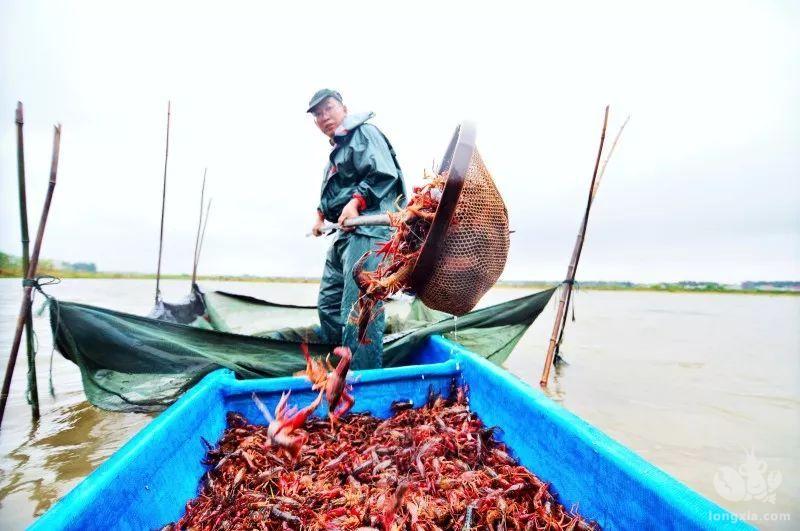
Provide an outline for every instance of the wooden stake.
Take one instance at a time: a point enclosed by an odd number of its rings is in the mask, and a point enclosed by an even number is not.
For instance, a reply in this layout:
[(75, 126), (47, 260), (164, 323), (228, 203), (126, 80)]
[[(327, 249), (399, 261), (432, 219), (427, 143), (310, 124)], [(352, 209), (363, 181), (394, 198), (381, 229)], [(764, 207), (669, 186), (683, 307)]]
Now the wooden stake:
[(158, 261), (156, 284), (155, 302), (157, 305), (161, 297), (160, 292), (160, 278), (163, 243), (164, 220), (167, 176), (167, 167), (168, 159), (171, 106), (171, 102), (168, 100), (167, 127), (166, 137), (165, 158), (163, 179), (161, 216)]
[(196, 237), (196, 240), (193, 258), (193, 270), (192, 274), (191, 285), (194, 286), (196, 282), (196, 277), (198, 262), (198, 249), (200, 241), (200, 235), (203, 218), (204, 192), (206, 181), (207, 167), (204, 171), (203, 181), (201, 191), (201, 195), (199, 219)]
[[(28, 269), (26, 273), (26, 278), (34, 278), (36, 274), (42, 242), (53, 194), (55, 188), (60, 147), (61, 124), (55, 126), (52, 157), (49, 184), (38, 228), (37, 235)], [(0, 426), (1, 426), (8, 397), (14, 368), (21, 341), (22, 331), (24, 327), (26, 318), (30, 311), (32, 302), (31, 296), (32, 286), (27, 284), (25, 288), (12, 347), (9, 357), (2, 389), (0, 396)]]
[[(22, 102), (18, 102), (15, 117), (17, 129), (18, 188), (19, 193), (21, 239), (22, 245), (22, 272), (25, 280), (31, 280), (26, 276), (29, 265), (29, 241), (27, 207), (25, 175), (23, 130), (24, 123)], [(25, 333), (28, 368), (28, 388), (30, 392), (32, 415), (33, 419), (40, 419), (40, 413), (35, 361), (32, 318), (30, 308), (25, 317)]]
[(582, 249), (589, 213), (596, 190), (595, 186), (603, 148), (609, 113), (609, 106), (606, 105), (601, 136), (585, 211), (582, 223), (578, 234), (570, 263), (568, 268), (565, 282), (566, 286), (562, 293), (558, 307), (545, 362), (540, 381), (540, 386), (546, 387), (558, 342), (559, 332), (566, 314), (566, 301), (571, 295), (578, 263)]

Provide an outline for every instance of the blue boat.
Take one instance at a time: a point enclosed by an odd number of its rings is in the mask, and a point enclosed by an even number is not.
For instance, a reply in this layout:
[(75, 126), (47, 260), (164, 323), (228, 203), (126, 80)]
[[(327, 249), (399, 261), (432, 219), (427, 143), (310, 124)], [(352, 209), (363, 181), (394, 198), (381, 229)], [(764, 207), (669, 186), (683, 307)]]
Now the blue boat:
[[(454, 379), (460, 385), (467, 385), (470, 407), (486, 425), (500, 427), (498, 435), (521, 463), (551, 485), (551, 489), (565, 507), (575, 507), (586, 519), (595, 521), (604, 529), (751, 529), (732, 514), (709, 501), (491, 362), (439, 336), (430, 337), (413, 355), (408, 366), (356, 372), (354, 380), (355, 412), (367, 412), (380, 417), (389, 417), (391, 401), (409, 399), (422, 406), (431, 390), (447, 395)], [(139, 433), (31, 526), (33, 530), (136, 529), (157, 529), (180, 518), (186, 503), (197, 495), (200, 478), (207, 469), (202, 463), (206, 450), (201, 438), (217, 442), (225, 429), (227, 411), (238, 411), (252, 423), (266, 423), (250, 396), (255, 392), (272, 409), (284, 391), (291, 390), (294, 403), (310, 402), (316, 395), (304, 377), (240, 380), (228, 369), (213, 371)]]

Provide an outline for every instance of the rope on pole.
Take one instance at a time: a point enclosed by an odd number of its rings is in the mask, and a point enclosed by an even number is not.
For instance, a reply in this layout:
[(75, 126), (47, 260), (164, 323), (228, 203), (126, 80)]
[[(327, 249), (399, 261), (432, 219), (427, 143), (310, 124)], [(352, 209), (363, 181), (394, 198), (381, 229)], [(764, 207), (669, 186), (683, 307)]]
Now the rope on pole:
[[(22, 273), (26, 275), (30, 262), (27, 204), (24, 155), (23, 118), (23, 103), (18, 101), (15, 116), (15, 121), (17, 128), (17, 147), (18, 181), (22, 251)], [(33, 419), (39, 419), (40, 413), (38, 391), (36, 373), (32, 315), (29, 309), (25, 318), (26, 349), (28, 368), (27, 378), (29, 401), (31, 406)], [(31, 279), (24, 276), (23, 284)]]
[[(26, 279), (33, 279), (36, 275), (43, 236), (55, 187), (60, 148), (61, 127), (59, 123), (54, 129), (54, 139), (49, 184), (38, 228), (37, 235), (28, 269), (26, 273)], [(6, 369), (2, 390), (0, 394), (0, 426), (1, 426), (8, 397), (15, 364), (19, 349), (26, 316), (30, 312), (32, 301), (31, 292), (33, 288), (33, 283), (28, 281), (25, 285), (23, 297), (14, 338)]]
[[(590, 200), (592, 204), (596, 196), (601, 181), (609, 161), (614, 152), (622, 133), (631, 116), (627, 116), (617, 133), (606, 157), (603, 162), (597, 177), (597, 179), (592, 188)], [(566, 327), (567, 317), (572, 299), (572, 291), (574, 287), (574, 271), (573, 277), (570, 283), (570, 288), (567, 294), (565, 310), (558, 338), (556, 344), (555, 359), (559, 359), (560, 348), (563, 340), (564, 331)], [(585, 234), (586, 227), (585, 225), (588, 221), (588, 215), (580, 231)], [(580, 251), (579, 249), (577, 260), (580, 259), (582, 248), (582, 242)], [(573, 322), (574, 320), (574, 310), (573, 312)]]
[(599, 146), (594, 166), (593, 174), (585, 210), (581, 226), (577, 236), (571, 260), (567, 271), (565, 288), (560, 299), (543, 370), (540, 381), (540, 386), (545, 387), (548, 381), (551, 368), (554, 360), (560, 328), (566, 315), (566, 301), (570, 297), (583, 244), (589, 214), (592, 203), (606, 132), (609, 112), (609, 106), (606, 106), (605, 111)]

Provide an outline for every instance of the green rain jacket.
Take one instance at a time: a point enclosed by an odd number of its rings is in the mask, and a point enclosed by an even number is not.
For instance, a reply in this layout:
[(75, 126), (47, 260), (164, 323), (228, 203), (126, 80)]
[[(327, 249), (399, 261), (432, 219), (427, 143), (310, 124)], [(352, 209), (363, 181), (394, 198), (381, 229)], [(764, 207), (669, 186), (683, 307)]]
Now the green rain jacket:
[[(394, 151), (390, 143), (376, 126), (365, 123), (375, 115), (370, 113), (348, 115), (334, 134), (333, 145), (323, 177), (320, 203), (318, 209), (328, 221), (336, 222), (347, 203), (357, 194), (364, 198), (367, 207), (359, 213), (363, 215), (382, 213), (398, 210), (398, 198), (405, 195), (402, 173)], [(358, 227), (354, 232), (372, 237), (388, 237), (387, 227)]]

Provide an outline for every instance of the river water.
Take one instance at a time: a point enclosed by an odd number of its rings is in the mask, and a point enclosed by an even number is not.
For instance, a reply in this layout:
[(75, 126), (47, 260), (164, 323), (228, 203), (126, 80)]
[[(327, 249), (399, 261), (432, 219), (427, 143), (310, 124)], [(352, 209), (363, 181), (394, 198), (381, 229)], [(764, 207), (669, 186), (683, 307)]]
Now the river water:
[[(556, 370), (548, 393), (554, 400), (715, 502), (767, 529), (797, 529), (800, 516), (800, 297), (757, 295), (687, 294), (613, 291), (580, 291), (576, 297), (576, 321), (567, 327), (563, 353), (569, 364)], [(52, 365), (53, 396), (49, 391), (49, 365), (52, 346), (46, 314), (34, 318), (38, 341), (37, 370), (43, 418), (33, 424), (24, 391), (26, 366), (22, 348), (0, 436), (0, 529), (20, 529), (29, 524), (148, 423), (154, 416), (105, 412), (86, 403), (78, 369), (55, 352)], [(58, 298), (144, 315), (151, 309), (154, 280), (65, 280), (47, 291)], [(537, 387), (555, 309), (551, 303), (531, 328), (507, 362), (507, 369)], [(314, 304), (317, 285), (228, 282), (202, 282), (204, 290), (220, 289), (285, 303)], [(0, 278), (0, 363), (5, 367), (19, 307), (21, 289), (19, 280)], [(165, 281), (161, 286), (166, 300), (177, 300), (187, 294), (188, 281)], [(489, 304), (529, 294), (524, 289), (496, 288), (480, 304)], [(742, 491), (725, 489), (741, 481)]]

